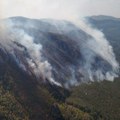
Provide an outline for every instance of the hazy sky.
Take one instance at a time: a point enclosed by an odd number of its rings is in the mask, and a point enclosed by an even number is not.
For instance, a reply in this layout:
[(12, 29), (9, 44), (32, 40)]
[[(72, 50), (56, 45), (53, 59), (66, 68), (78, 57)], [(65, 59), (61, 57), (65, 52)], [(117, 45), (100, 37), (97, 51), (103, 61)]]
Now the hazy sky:
[(48, 18), (65, 19), (69, 19), (76, 18), (84, 16), (93, 15), (108, 15), (118, 17), (120, 17), (120, 0), (0, 0), (0, 8), (1, 18), (3, 18), (13, 16), (23, 16), (33, 18)]

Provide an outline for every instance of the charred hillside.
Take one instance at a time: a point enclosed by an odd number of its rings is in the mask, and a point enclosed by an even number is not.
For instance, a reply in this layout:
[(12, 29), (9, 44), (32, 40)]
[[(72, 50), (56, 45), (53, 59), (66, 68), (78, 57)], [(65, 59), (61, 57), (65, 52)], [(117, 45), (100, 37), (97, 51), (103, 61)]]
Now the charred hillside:
[[(73, 86), (83, 82), (87, 82), (96, 80), (99, 81), (106, 79), (108, 80), (112, 80), (117, 77), (118, 71), (119, 66), (117, 62), (111, 46), (108, 41), (104, 38), (103, 34), (96, 30), (94, 30), (96, 36), (87, 31), (83, 31), (80, 27), (68, 21), (50, 20), (37, 20), (20, 17), (13, 17), (3, 21), (7, 29), (5, 35), (5, 37), (1, 37), (1, 48), (3, 51), (7, 51), (14, 60), (19, 67), (25, 72), (31, 76), (35, 76), (40, 82), (41, 77), (44, 83), (47, 79), (53, 84), (66, 87)], [(89, 29), (92, 31), (92, 28)]]

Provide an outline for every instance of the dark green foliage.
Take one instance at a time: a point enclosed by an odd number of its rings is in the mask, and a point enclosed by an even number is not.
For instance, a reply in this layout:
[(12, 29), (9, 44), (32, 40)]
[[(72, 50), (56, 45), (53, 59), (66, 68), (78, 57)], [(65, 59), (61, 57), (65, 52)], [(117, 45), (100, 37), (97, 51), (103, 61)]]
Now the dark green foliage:
[(89, 21), (93, 26), (94, 27), (102, 31), (107, 39), (110, 43), (111, 44), (116, 55), (117, 60), (120, 62), (120, 51), (119, 53), (120, 49), (120, 19), (118, 18), (116, 18), (108, 16), (94, 16), (92, 17), (88, 17)]
[(73, 88), (71, 96), (66, 100), (67, 102), (68, 103), (84, 111), (89, 113), (93, 116), (95, 120), (99, 119), (108, 120), (119, 120), (120, 118), (120, 85), (120, 80), (116, 80), (113, 82), (106, 81), (100, 82), (96, 82), (88, 84), (83, 84), (78, 87), (74, 88)]
[(9, 91), (5, 90), (4, 89), (1, 84), (0, 86), (0, 120), (27, 120), (29, 119), (28, 114), (22, 106), (15, 98)]
[[(1, 95), (0, 100), (0, 116), (1, 120), (47, 120), (65, 120), (69, 117), (68, 116), (77, 120), (81, 119), (81, 116), (85, 115), (83, 114), (85, 113), (81, 111), (77, 108), (73, 107), (75, 109), (72, 109), (74, 116), (71, 116), (71, 113), (67, 113), (66, 116), (63, 114), (64, 108), (63, 110), (61, 106), (68, 106), (68, 109), (65, 110), (68, 110), (72, 108), (67, 105), (68, 104), (64, 104), (66, 99), (70, 94), (69, 91), (60, 87), (54, 86), (50, 84), (49, 83), (45, 84), (38, 82), (36, 78), (33, 77), (35, 76), (30, 76), (24, 73), (15, 65), (14, 65), (10, 62), (6, 62), (6, 68), (3, 75), (3, 73), (0, 74)], [(79, 112), (81, 113), (79, 116)], [(75, 118), (73, 117), (76, 116)]]

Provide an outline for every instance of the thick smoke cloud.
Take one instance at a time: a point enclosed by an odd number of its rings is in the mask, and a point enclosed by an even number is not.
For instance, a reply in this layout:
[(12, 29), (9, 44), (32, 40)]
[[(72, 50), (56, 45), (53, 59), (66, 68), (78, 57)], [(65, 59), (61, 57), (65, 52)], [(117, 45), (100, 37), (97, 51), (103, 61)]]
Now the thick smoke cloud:
[[(69, 22), (64, 21), (48, 20), (42, 20), (47, 23), (51, 24), (52, 26), (51, 28), (44, 31), (45, 28), (40, 28), (45, 32), (50, 32), (60, 34), (62, 34), (75, 41), (79, 47), (79, 52), (81, 53), (82, 57), (79, 61), (78, 71), (76, 67), (72, 65), (68, 67), (68, 68), (70, 72), (70, 79), (65, 81), (64, 84), (67, 88), (72, 85), (77, 85), (82, 82), (92, 81), (96, 80), (100, 81), (105, 79), (113, 81), (116, 76), (117, 78), (118, 68), (119, 70), (119, 65), (116, 60), (115, 56), (113, 52), (112, 47), (105, 38), (103, 33), (102, 32), (95, 29), (88, 23), (80, 20), (79, 22), (73, 21), (75, 25)], [(34, 36), (35, 35), (31, 36), (24, 30), (25, 28), (29, 29), (29, 27), (38, 29), (34, 22), (27, 21), (26, 23), (18, 22), (15, 20), (10, 19), (6, 21), (5, 22), (5, 26), (2, 22), (1, 25), (1, 37), (0, 41), (1, 45), (5, 47), (10, 53), (12, 53), (21, 68), (26, 71), (33, 70), (33, 73), (36, 75), (37, 79), (43, 78), (44, 82), (47, 78), (51, 83), (61, 86), (60, 83), (56, 82), (57, 81), (53, 75), (53, 66), (45, 59), (44, 58), (42, 54), (42, 46), (40, 42), (36, 44)], [(19, 60), (15, 55), (16, 50), (20, 50), (23, 54), (26, 50), (28, 54), (29, 55), (25, 55), (24, 60), (25, 58), (28, 64), (30, 68), (31, 69), (27, 70), (26, 65), (23, 64), (22, 60)], [(80, 82), (77, 77), (76, 79), (76, 74), (80, 74), (84, 76), (85, 77), (80, 78)], [(63, 71), (63, 73), (59, 73), (59, 74), (63, 74), (65, 80), (66, 75), (64, 75), (68, 71)], [(40, 37), (40, 41), (42, 41), (42, 37)], [(19, 44), (21, 45), (15, 45), (17, 44), (15, 43)], [(47, 39), (49, 40), (49, 36)], [(96, 58), (98, 59), (96, 62)], [(20, 47), (23, 46), (25, 47)]]
[[(14, 50), (15, 46), (18, 50), (20, 50), (22, 49), (18, 47), (23, 46), (24, 46), (27, 51), (29, 55), (30, 56), (26, 58), (28, 64), (30, 68), (31, 69), (33, 70), (35, 75), (36, 75), (37, 79), (43, 78), (41, 79), (45, 81), (46, 81), (47, 78), (50, 82), (59, 86), (61, 86), (60, 84), (55, 81), (52, 77), (52, 67), (48, 61), (43, 59), (42, 56), (42, 52), (41, 54), (42, 49), (42, 45), (40, 44), (38, 44), (34, 43), (34, 38), (26, 33), (25, 32), (24, 30), (17, 28), (13, 29), (12, 26), (15, 23), (12, 23), (12, 21), (7, 22), (9, 23), (1, 23), (0, 28), (0, 29), (2, 32), (0, 36), (0, 44), (7, 50), (13, 54), (14, 57), (15, 53)], [(20, 63), (19, 64), (23, 69), (27, 71), (25, 66), (23, 65), (25, 64)], [(17, 46), (13, 43), (21, 44), (19, 45), (21, 46)], [(17, 62), (17, 57), (16, 60)], [(22, 50), (24, 50), (23, 48)], [(6, 30), (7, 29), (9, 30)]]
[[(115, 77), (118, 77), (119, 67), (119, 65), (117, 61), (116, 60), (115, 54), (114, 54), (112, 46), (109, 43), (102, 32), (92, 27), (89, 22), (85, 19), (81, 19), (83, 20), (79, 20), (79, 22), (75, 20), (73, 20), (73, 22), (76, 26), (75, 29), (72, 25), (72, 27), (64, 22), (60, 23), (54, 22), (53, 23), (56, 27), (60, 34), (64, 34), (68, 36), (71, 39), (75, 40), (78, 44), (80, 49), (80, 53), (82, 54), (83, 60), (80, 61), (79, 73), (83, 75), (85, 77), (81, 78), (82, 83), (90, 80), (91, 81), (95, 81), (95, 80), (99, 81), (104, 80), (108, 80), (113, 81)], [(70, 85), (77, 85), (80, 83), (76, 80), (75, 76), (75, 72), (73, 68), (71, 71), (71, 79), (68, 81), (67, 81), (65, 85), (68, 87)], [(83, 31), (86, 31), (84, 32), (88, 34), (88, 36), (86, 36)], [(80, 32), (79, 33), (79, 29), (80, 29), (84, 30)], [(99, 58), (96, 58), (97, 57)]]
[[(81, 46), (85, 60), (86, 62), (85, 67), (88, 71), (87, 72), (89, 75), (91, 80), (94, 80), (93, 76), (97, 76), (97, 79), (101, 80), (108, 79), (106, 80), (111, 80), (113, 81), (116, 76), (117, 78), (117, 74), (115, 73), (118, 73), (119, 65), (114, 54), (112, 46), (109, 44), (108, 40), (107, 40), (102, 32), (103, 31), (100, 31), (94, 28), (90, 25), (88, 21), (84, 20), (85, 21), (80, 21), (79, 25), (80, 27), (81, 28), (87, 33), (92, 36), (91, 40), (90, 37), (86, 43), (85, 44), (87, 45)], [(93, 73), (91, 69), (92, 69), (92, 66), (91, 65), (95, 63), (95, 58), (96, 56), (100, 56), (103, 59), (108, 63), (111, 65), (112, 69), (112, 71), (106, 72), (107, 73), (103, 74), (104, 69), (99, 69), (97, 70)], [(87, 51), (86, 49), (87, 46)]]

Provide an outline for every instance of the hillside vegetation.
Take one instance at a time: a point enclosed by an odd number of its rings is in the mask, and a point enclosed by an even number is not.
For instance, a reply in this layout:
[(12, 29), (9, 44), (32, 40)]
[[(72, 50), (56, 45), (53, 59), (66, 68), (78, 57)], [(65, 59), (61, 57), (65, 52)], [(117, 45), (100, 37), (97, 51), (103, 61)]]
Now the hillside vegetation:
[[(10, 72), (6, 72), (2, 78), (0, 80), (0, 120), (119, 120), (120, 118), (120, 86), (120, 80), (118, 79), (117, 79), (113, 82), (105, 81), (101, 82), (97, 82), (86, 84), (81, 84), (80, 86), (72, 88), (71, 90), (66, 90), (62, 88), (56, 87), (49, 84), (42, 84), (36, 85), (31, 79), (30, 81), (26, 79), (22, 80), (22, 78), (18, 75), (21, 74), (16, 71), (12, 71)], [(14, 75), (11, 73), (15, 73)]]

